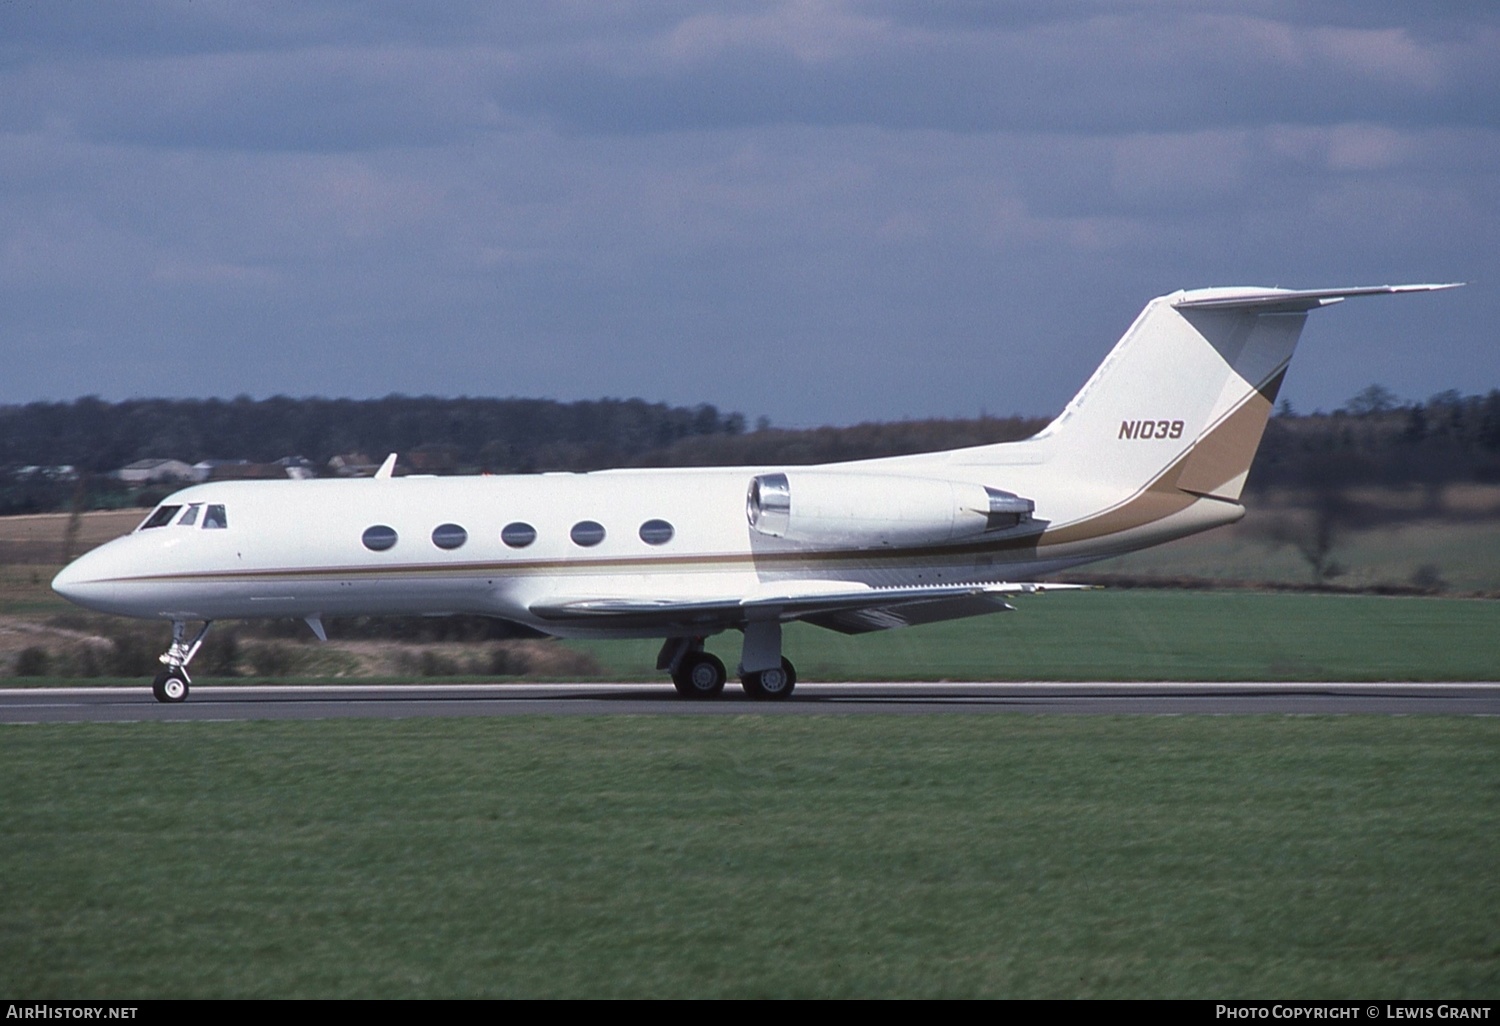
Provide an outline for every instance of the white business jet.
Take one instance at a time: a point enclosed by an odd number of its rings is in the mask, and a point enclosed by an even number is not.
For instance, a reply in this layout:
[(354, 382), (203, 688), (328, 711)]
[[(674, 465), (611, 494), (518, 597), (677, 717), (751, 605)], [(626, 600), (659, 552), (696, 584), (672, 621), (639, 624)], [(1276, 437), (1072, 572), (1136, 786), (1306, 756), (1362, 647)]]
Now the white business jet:
[(726, 668), (704, 645), (704, 638), (732, 628), (744, 632), (737, 674), (749, 696), (785, 699), (797, 683), (793, 664), (782, 655), (782, 625), (797, 620), (852, 634), (1011, 609), (1006, 596), (1066, 587), (1033, 578), (1240, 520), (1240, 493), (1308, 311), (1353, 297), (1455, 288), (1452, 284), (1421, 284), (1320, 290), (1221, 288), (1177, 292), (1152, 300), (1059, 417), (1031, 439), (942, 452), (826, 465), (634, 470), (484, 477), (394, 477), (394, 453), (372, 479), (215, 483), (186, 488), (165, 499), (134, 532), (85, 554), (52, 581), (57, 593), (91, 610), (172, 621), (173, 638), (153, 687), (158, 701), (180, 702), (189, 694), (188, 666), (216, 618), (297, 617), (324, 639), (323, 617), (357, 615), (480, 614), (504, 618), (559, 637), (664, 637), (658, 661), (684, 697), (713, 698), (725, 688)]

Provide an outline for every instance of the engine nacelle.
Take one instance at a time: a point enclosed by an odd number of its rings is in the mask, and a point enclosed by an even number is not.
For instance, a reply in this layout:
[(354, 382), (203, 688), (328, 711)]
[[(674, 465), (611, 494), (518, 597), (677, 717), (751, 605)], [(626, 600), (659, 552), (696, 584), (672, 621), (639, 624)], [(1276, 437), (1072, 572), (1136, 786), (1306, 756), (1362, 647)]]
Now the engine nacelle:
[(932, 545), (1003, 533), (1025, 533), (1033, 524), (1034, 501), (1007, 492), (973, 483), (889, 475), (807, 472), (758, 474), (751, 482), (747, 496), (747, 515), (751, 528), (761, 534), (799, 543), (858, 548)]

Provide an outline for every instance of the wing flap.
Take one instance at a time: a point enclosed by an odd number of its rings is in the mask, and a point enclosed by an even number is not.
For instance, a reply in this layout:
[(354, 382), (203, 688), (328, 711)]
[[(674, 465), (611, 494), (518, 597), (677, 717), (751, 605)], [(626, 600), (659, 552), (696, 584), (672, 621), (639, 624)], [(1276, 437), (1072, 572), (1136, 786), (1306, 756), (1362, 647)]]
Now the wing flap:
[(845, 634), (858, 634), (1011, 610), (1015, 608), (1000, 595), (978, 594), (972, 595), (813, 614), (801, 617), (806, 622)]
[(782, 582), (774, 591), (731, 598), (629, 598), (549, 598), (531, 604), (530, 611), (540, 619), (559, 624), (646, 628), (688, 632), (695, 628), (737, 628), (752, 620), (778, 619), (783, 622), (802, 620), (845, 633), (861, 633), (1012, 609), (1003, 596), (1055, 590), (1078, 590), (1089, 586), (1025, 582), (893, 588), (875, 588), (859, 585), (831, 586), (830, 581)]

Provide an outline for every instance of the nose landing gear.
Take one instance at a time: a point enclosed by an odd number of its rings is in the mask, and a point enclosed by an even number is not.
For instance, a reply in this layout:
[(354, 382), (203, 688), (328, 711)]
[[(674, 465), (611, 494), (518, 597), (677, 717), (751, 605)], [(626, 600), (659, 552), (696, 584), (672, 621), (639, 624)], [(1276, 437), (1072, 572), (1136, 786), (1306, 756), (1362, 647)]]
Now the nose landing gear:
[(213, 621), (206, 621), (191, 642), (184, 642), (185, 621), (173, 620), (171, 647), (159, 659), (167, 667), (153, 678), (153, 695), (159, 703), (179, 703), (187, 699), (191, 681), (185, 669), (200, 648)]

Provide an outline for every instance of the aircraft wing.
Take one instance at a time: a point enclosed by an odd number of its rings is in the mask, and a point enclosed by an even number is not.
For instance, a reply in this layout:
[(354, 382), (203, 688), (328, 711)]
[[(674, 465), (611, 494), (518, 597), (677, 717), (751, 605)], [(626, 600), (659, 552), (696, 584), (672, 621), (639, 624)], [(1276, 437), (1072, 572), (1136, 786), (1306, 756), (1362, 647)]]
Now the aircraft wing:
[(743, 596), (719, 598), (546, 598), (528, 607), (538, 618), (561, 625), (659, 629), (672, 634), (740, 626), (755, 620), (805, 621), (843, 633), (854, 634), (1009, 610), (1006, 596), (1056, 590), (1081, 590), (1090, 586), (1031, 582), (883, 588), (823, 581), (781, 582), (770, 589)]

